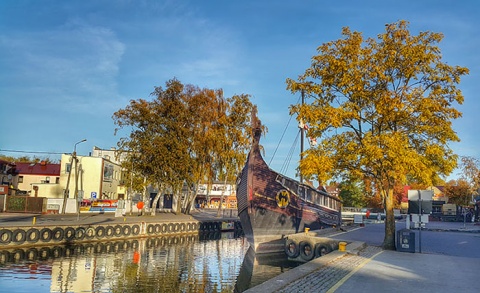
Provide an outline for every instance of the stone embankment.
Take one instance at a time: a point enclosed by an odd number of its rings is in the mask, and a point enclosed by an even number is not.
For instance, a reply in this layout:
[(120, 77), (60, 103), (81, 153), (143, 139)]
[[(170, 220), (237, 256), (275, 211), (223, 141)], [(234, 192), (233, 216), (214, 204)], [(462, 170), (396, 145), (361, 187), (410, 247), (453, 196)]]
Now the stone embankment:
[(82, 218), (69, 215), (43, 216), (33, 216), (18, 215), (10, 217), (8, 221), (4, 217), (0, 223), (0, 249), (36, 246), (43, 245), (64, 245), (98, 241), (122, 240), (143, 237), (171, 236), (180, 235), (198, 234), (204, 232), (213, 232), (241, 230), (241, 223), (236, 219), (217, 219), (209, 217), (197, 219), (183, 215), (179, 216), (175, 215), (119, 217), (108, 215), (82, 216)]

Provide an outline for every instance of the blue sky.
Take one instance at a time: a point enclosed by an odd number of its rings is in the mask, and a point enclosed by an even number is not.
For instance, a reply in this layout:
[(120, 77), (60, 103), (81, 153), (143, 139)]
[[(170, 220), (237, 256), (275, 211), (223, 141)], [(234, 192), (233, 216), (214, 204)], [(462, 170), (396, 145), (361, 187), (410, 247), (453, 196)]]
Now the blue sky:
[[(79, 155), (87, 155), (93, 147), (108, 148), (115, 146), (120, 137), (114, 135), (113, 113), (127, 105), (131, 99), (148, 98), (155, 86), (164, 86), (166, 81), (175, 77), (183, 83), (215, 89), (223, 88), (226, 98), (236, 94), (250, 94), (254, 103), (258, 105), (259, 117), (269, 130), (262, 142), (266, 152), (265, 160), (270, 161), (289, 119), (288, 107), (299, 99), (286, 90), (286, 78), (295, 79), (307, 69), (318, 45), (341, 38), (341, 28), (347, 26), (367, 37), (373, 37), (384, 32), (385, 24), (404, 19), (410, 22), (410, 32), (430, 31), (444, 33), (444, 39), (440, 44), (444, 63), (469, 67), (470, 75), (463, 77), (460, 87), (465, 95), (465, 103), (459, 107), (464, 116), (453, 123), (461, 141), (450, 146), (458, 155), (479, 157), (477, 122), (480, 104), (476, 96), (480, 91), (480, 32), (480, 2), (476, 0), (454, 1), (437, 0), (409, 1), (370, 0), (360, 1), (263, 1), (259, 0), (227, 1), (148, 1), (120, 0), (116, 1), (0, 0), (0, 116), (1, 130), (0, 149), (60, 153), (71, 153), (75, 143), (86, 137), (87, 142), (77, 145)], [(293, 119), (271, 165), (273, 169), (280, 170), (291, 147), (296, 133), (296, 123)], [(294, 177), (297, 157), (290, 163), (287, 175)], [(0, 154), (18, 156), (25, 154), (1, 151)], [(26, 154), (40, 156), (48, 156), (43, 154)]]

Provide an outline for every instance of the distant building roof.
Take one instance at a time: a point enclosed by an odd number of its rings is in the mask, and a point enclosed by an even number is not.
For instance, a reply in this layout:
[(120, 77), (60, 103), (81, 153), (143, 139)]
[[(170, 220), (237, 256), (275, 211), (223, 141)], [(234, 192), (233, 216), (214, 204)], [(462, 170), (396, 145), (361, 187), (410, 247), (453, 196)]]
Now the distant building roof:
[(60, 171), (61, 165), (59, 164), (51, 164), (43, 162), (38, 162), (40, 163), (16, 163), (16, 172), (20, 175), (24, 174), (25, 175), (41, 175), (60, 176)]

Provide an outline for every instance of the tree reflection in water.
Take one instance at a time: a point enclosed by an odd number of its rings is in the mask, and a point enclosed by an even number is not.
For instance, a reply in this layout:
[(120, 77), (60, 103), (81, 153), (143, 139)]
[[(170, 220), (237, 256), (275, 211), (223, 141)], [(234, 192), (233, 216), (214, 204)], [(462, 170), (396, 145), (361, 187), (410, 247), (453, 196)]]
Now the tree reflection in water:
[[(137, 240), (91, 243), (81, 245), (44, 247), (22, 249), (0, 250), (0, 282), (3, 288), (22, 288), (23, 291), (45, 292), (137, 292), (141, 293), (162, 292), (241, 292), (270, 278), (294, 266), (277, 258), (273, 266), (267, 265), (271, 273), (266, 273), (264, 268), (257, 276), (254, 265), (262, 265), (248, 257), (248, 243), (239, 232), (217, 233), (194, 236), (146, 238)], [(50, 288), (45, 291), (38, 287), (38, 280), (50, 277)]]

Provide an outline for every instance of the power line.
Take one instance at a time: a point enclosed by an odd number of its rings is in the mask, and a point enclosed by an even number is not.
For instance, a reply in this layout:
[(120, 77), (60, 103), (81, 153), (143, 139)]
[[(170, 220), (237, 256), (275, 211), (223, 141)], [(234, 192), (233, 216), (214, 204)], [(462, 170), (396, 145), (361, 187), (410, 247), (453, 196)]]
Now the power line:
[(66, 153), (55, 152), (37, 151), (30, 151), (18, 150), (14, 150), (0, 149), (0, 152), (4, 152), (21, 153), (29, 153), (36, 154), (34, 153), (41, 154), (64, 154)]

